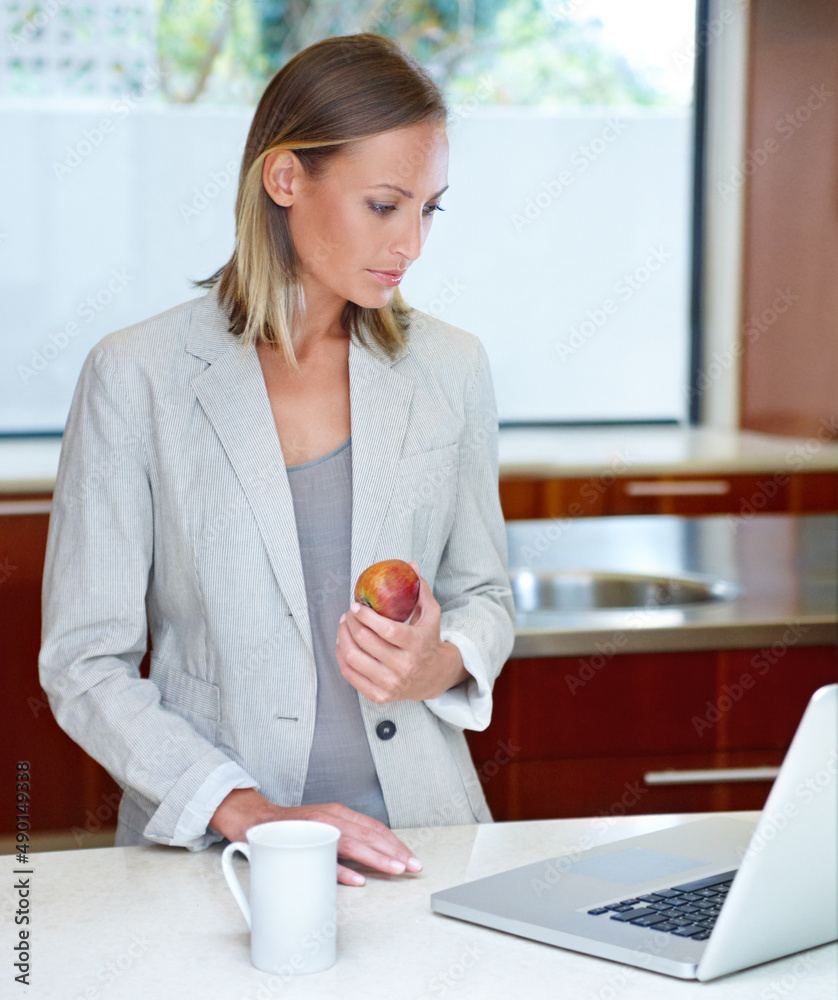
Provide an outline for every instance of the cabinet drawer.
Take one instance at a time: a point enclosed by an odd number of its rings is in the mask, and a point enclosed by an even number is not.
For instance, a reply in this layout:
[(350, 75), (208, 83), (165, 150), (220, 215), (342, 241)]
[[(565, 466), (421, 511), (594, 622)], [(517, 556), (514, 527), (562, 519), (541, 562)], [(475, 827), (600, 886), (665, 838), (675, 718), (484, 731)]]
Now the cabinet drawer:
[(493, 719), (486, 731), (467, 735), (476, 759), (490, 760), (501, 740), (517, 746), (516, 761), (745, 750), (783, 750), (788, 746), (813, 690), (836, 680), (836, 653), (832, 647), (787, 647), (778, 654), (761, 650), (708, 651), (584, 657), (515, 659), (508, 661), (495, 685)]
[(763, 475), (744, 475), (673, 477), (669, 476), (628, 478), (618, 480), (613, 491), (610, 513), (620, 515), (654, 513), (687, 515), (721, 513), (749, 514), (789, 511), (789, 476), (767, 473)]
[(609, 472), (587, 477), (553, 477), (517, 475), (501, 475), (499, 484), (501, 506), (506, 520), (545, 518), (656, 514), (697, 515), (717, 513), (746, 514), (789, 512), (813, 513), (838, 511), (838, 472), (786, 473), (769, 471), (761, 474), (726, 474), (634, 476)]
[(495, 820), (502, 821), (576, 817), (731, 810), (757, 810), (762, 808), (772, 784), (771, 780), (734, 781), (724, 780), (659, 785), (646, 783), (645, 775), (663, 770), (684, 771), (718, 771), (722, 780), (729, 769), (779, 768), (784, 755), (782, 751), (747, 752), (673, 755), (665, 758), (653, 756), (594, 758), (520, 762), (513, 760), (497, 769), (479, 770), (487, 799)]
[[(837, 680), (834, 647), (788, 647), (781, 650), (734, 650), (676, 653), (616, 655), (597, 664), (591, 657), (510, 659), (495, 684), (493, 719), (486, 731), (465, 733), (493, 815), (499, 820), (512, 820), (645, 813), (761, 809), (772, 783), (747, 770), (742, 781), (684, 772), (779, 768), (813, 690)], [(680, 772), (674, 776), (660, 780), (660, 772)]]

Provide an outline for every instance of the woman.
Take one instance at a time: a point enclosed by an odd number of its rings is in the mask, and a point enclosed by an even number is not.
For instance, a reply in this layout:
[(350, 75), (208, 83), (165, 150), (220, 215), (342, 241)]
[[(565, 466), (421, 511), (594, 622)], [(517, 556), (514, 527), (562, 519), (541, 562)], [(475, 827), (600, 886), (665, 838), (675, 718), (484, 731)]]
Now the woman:
[[(491, 686), (513, 645), (513, 605), (507, 577), (506, 537), (497, 492), (497, 417), (488, 360), (478, 338), (406, 305), (398, 290), (399, 277), (419, 256), (447, 181), (446, 105), (436, 86), (415, 62), (384, 37), (364, 34), (321, 41), (297, 55), (273, 78), (259, 103), (247, 138), (236, 205), (237, 239), (232, 259), (205, 282), (206, 294), (102, 339), (86, 358), (69, 414), (55, 490), (44, 578), (41, 680), (59, 724), (123, 786), (116, 845), (157, 843), (199, 849), (273, 818), (319, 819), (340, 827), (339, 857), (389, 872), (419, 871), (421, 863), (389, 828), (491, 820), (462, 730), (486, 728), (491, 714)], [(409, 560), (421, 579), (419, 604), (409, 623), (396, 623), (352, 602), (353, 583), (367, 565), (387, 557)], [(150, 677), (138, 674), (149, 629), (152, 642)], [(339, 864), (339, 881), (362, 885), (362, 874)]]

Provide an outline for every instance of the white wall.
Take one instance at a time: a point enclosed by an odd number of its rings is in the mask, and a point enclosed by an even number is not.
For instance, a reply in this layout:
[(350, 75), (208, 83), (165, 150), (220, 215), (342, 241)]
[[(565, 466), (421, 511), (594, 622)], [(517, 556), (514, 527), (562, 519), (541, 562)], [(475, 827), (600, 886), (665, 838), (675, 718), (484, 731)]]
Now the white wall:
[[(451, 132), (450, 189), (442, 198), (447, 214), (436, 220), (422, 256), (401, 286), (407, 300), (479, 335), (488, 348), (502, 420), (686, 418), (687, 395), (691, 116), (640, 112), (560, 114), (492, 109), (462, 120)], [(463, 289), (449, 306), (439, 300), (448, 279)], [(648, 259), (656, 270), (645, 270)]]
[[(451, 129), (450, 184), (422, 256), (401, 286), (408, 301), (482, 337), (491, 358), (501, 419), (684, 418), (686, 411), (690, 116), (648, 112), (552, 114), (521, 109), (481, 109), (457, 118)], [(0, 286), (4, 364), (0, 370), (0, 431), (61, 429), (84, 355), (103, 335), (196, 296), (187, 279), (208, 276), (228, 259), (234, 245), (234, 204), (240, 161), (252, 110), (234, 110), (70, 105), (45, 109), (5, 102), (0, 108), (3, 153), (0, 159)], [(634, 273), (635, 291), (623, 279)]]

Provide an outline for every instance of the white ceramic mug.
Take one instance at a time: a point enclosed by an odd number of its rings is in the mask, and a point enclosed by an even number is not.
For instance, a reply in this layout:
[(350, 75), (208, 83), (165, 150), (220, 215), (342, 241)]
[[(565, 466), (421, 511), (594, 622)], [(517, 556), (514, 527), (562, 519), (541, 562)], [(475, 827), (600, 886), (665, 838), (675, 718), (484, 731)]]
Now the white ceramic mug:
[[(233, 842), (224, 849), (221, 860), (224, 876), (251, 930), (251, 961), (255, 967), (265, 972), (303, 974), (325, 970), (334, 964), (336, 956), (337, 878), (337, 844), (341, 834), (339, 829), (329, 824), (304, 820), (282, 820), (259, 824), (246, 831), (247, 842)], [(246, 856), (251, 867), (249, 902), (232, 867), (232, 855), (237, 851)]]

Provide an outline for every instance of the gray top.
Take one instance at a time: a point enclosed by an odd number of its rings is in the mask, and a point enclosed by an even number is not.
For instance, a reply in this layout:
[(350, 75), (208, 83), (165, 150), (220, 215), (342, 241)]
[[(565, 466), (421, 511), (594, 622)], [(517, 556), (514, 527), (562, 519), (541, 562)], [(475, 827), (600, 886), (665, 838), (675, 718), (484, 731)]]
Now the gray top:
[(317, 695), (315, 728), (302, 804), (338, 802), (389, 825), (388, 816), (363, 723), (358, 692), (341, 675), (335, 653), (335, 644), (340, 615), (347, 611), (347, 596), (351, 590), (350, 579), (352, 489), (351, 436), (337, 449), (309, 462), (287, 467), (289, 485), (293, 499), (317, 672)]

